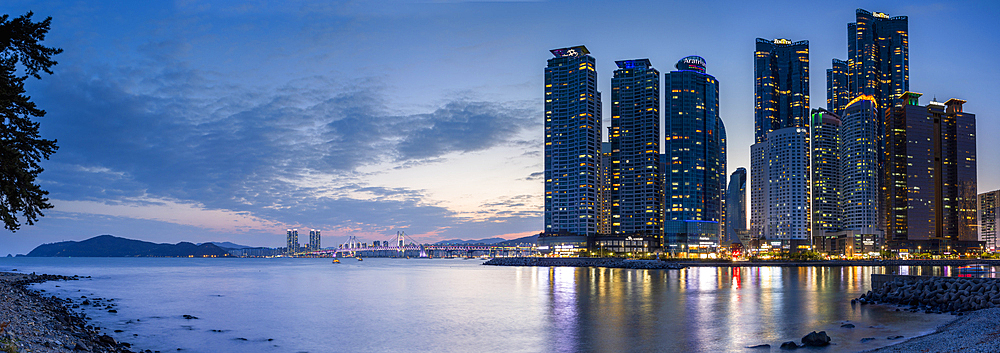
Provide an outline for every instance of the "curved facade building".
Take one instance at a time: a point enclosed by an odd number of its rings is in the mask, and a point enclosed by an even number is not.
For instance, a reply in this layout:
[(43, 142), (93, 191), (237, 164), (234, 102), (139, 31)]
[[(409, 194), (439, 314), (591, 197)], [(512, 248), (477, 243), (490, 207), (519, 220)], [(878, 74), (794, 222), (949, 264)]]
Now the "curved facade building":
[(880, 187), (877, 172), (877, 164), (880, 159), (877, 130), (879, 113), (878, 104), (873, 96), (863, 95), (851, 101), (844, 110), (840, 132), (841, 180), (841, 202), (843, 229), (871, 231), (877, 228), (879, 215), (878, 202)]
[[(682, 58), (675, 66), (678, 70), (665, 74), (664, 80), (665, 164), (664, 176), (665, 196), (664, 239), (672, 252), (694, 252), (713, 251), (720, 243), (721, 225), (723, 214), (723, 198), (726, 183), (725, 128), (719, 113), (719, 88), (717, 80), (706, 72), (705, 59), (695, 56)], [(684, 222), (707, 222), (696, 226), (680, 224)], [(696, 228), (697, 234), (687, 233)]]

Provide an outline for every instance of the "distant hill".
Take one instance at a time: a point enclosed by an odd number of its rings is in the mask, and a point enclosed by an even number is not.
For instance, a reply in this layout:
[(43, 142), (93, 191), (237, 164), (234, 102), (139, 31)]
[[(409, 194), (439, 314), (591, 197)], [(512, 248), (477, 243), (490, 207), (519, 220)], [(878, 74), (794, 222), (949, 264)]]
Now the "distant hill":
[(233, 243), (229, 242), (207, 242), (203, 243), (198, 243), (197, 245), (209, 244), (213, 244), (221, 248), (235, 249), (254, 248), (251, 246), (247, 246)]
[(499, 238), (487, 238), (489, 239), (473, 240), (463, 240), (459, 239), (447, 240), (440, 241), (434, 244), (493, 244), (505, 241), (505, 239)]
[(523, 243), (530, 243), (534, 244), (537, 242), (538, 234), (530, 236), (510, 240), (502, 241), (496, 245), (513, 245)]
[(221, 257), (228, 256), (228, 252), (216, 245), (209, 243), (198, 245), (188, 242), (182, 242), (175, 244), (160, 244), (106, 235), (102, 235), (82, 241), (69, 241), (40, 245), (27, 254), (28, 257), (188, 257), (217, 256)]

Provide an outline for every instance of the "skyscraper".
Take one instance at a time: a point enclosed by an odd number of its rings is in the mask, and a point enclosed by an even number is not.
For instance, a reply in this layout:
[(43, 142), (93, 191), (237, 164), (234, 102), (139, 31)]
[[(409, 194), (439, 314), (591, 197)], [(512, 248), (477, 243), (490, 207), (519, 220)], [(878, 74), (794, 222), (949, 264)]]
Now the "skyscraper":
[(743, 243), (747, 231), (746, 204), (746, 176), (747, 172), (745, 168), (739, 167), (731, 174), (728, 186), (726, 190), (725, 215), (725, 229), (726, 243)]
[(908, 61), (908, 18), (904, 16), (890, 17), (886, 14), (877, 12), (873, 13), (862, 9), (856, 9), (856, 22), (848, 24), (848, 80), (852, 99), (861, 95), (868, 95), (874, 97), (878, 107), (892, 107), (896, 100), (909, 90)]
[(874, 235), (879, 222), (879, 192), (878, 161), (881, 157), (878, 152), (880, 139), (876, 131), (881, 113), (873, 96), (861, 95), (851, 101), (843, 111), (839, 142), (841, 186), (840, 193), (843, 229), (864, 231)]
[(919, 105), (920, 93), (906, 92), (891, 110), (886, 119), (886, 126), (883, 183), (885, 189), (882, 219), (887, 240), (893, 249), (916, 252), (918, 246), (924, 251), (944, 251), (949, 247), (978, 247), (974, 243), (978, 237), (976, 217), (976, 115), (963, 111), (964, 100), (951, 99), (944, 103), (934, 101), (925, 106)]
[(839, 115), (842, 114), (844, 109), (850, 101), (852, 96), (850, 90), (848, 79), (848, 74), (849, 64), (845, 61), (836, 59), (832, 59), (832, 68), (827, 70), (827, 110)]
[(287, 229), (286, 250), (287, 254), (291, 255), (297, 253), (299, 250), (298, 236), (297, 229)]
[(786, 127), (807, 127), (809, 114), (809, 44), (806, 40), (793, 42), (787, 39), (768, 40), (757, 37), (755, 56), (755, 143), (763, 142), (769, 132)]
[[(808, 126), (809, 120), (809, 41), (793, 42), (787, 39), (764, 40), (759, 37), (756, 41), (755, 60), (755, 144), (751, 146), (751, 236), (771, 240), (768, 245), (797, 250), (807, 248), (810, 223), (810, 155)], [(779, 140), (771, 141), (772, 136)]]
[(665, 154), (667, 170), (664, 170), (665, 200), (664, 234), (667, 250), (674, 254), (715, 251), (720, 242), (723, 198), (726, 183), (725, 128), (719, 113), (719, 84), (713, 76), (706, 74), (705, 59), (695, 56), (688, 56), (680, 60), (675, 66), (677, 70), (664, 75), (665, 103)]
[[(544, 236), (569, 236), (582, 237), (583, 249), (586, 245), (586, 237), (597, 233), (599, 220), (601, 139), (601, 95), (597, 88), (596, 62), (584, 45), (550, 50), (554, 57), (549, 59), (545, 72), (544, 122), (545, 134), (544, 163), (545, 172)], [(571, 240), (573, 251), (579, 250), (580, 238)], [(539, 239), (540, 246), (544, 246), (547, 240)]]
[(985, 248), (992, 252), (1000, 248), (1000, 239), (997, 238), (997, 216), (1000, 212), (1000, 190), (990, 191), (991, 192), (982, 193), (978, 195), (978, 207), (977, 211), (979, 222), (979, 236), (978, 240), (985, 242)]
[(841, 230), (841, 170), (840, 147), (841, 120), (838, 115), (823, 109), (817, 109), (812, 111), (811, 141), (812, 145), (812, 202), (813, 208), (812, 227), (813, 235), (821, 235)]
[[(613, 179), (613, 175), (611, 146), (611, 142), (602, 142), (601, 154), (601, 158), (600, 203), (600, 215), (598, 229), (598, 234), (612, 234), (611, 224), (613, 219), (611, 214), (612, 206), (612, 190), (618, 186), (612, 184)], [(609, 127), (609, 135), (611, 130)]]
[(660, 93), (659, 71), (652, 67), (648, 59), (615, 61), (619, 69), (614, 71), (611, 88), (612, 94), (610, 138), (611, 152), (611, 233), (621, 236), (632, 235), (659, 237), (662, 225), (663, 199), (662, 179), (658, 164), (660, 123), (659, 101)]
[(308, 251), (317, 251), (321, 249), (321, 230), (311, 229), (309, 237), (309, 244)]

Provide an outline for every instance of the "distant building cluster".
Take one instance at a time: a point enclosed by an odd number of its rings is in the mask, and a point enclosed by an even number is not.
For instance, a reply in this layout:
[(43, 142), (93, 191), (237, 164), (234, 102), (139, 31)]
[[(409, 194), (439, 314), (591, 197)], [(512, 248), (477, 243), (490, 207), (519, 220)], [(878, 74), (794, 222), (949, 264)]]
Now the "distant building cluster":
[[(864, 257), (893, 253), (902, 256), (924, 253), (943, 255), (997, 249), (996, 216), (1000, 191), (977, 195), (975, 115), (964, 111), (962, 99), (920, 104), (921, 94), (909, 90), (908, 18), (857, 9), (856, 21), (848, 24), (847, 60), (833, 59), (827, 74), (827, 108), (810, 109), (808, 40), (756, 39), (754, 55), (754, 142), (750, 147), (749, 171), (739, 166), (727, 180), (726, 131), (719, 109), (719, 82), (707, 72), (705, 59), (694, 55), (682, 58), (662, 77), (650, 59), (619, 60), (611, 81), (611, 117), (607, 141), (602, 143), (602, 94), (598, 89), (596, 60), (585, 46), (554, 49), (545, 69), (544, 94), (544, 230), (537, 242), (542, 253), (564, 256), (640, 255), (653, 253), (677, 257), (712, 257), (724, 252), (755, 253), (815, 251), (835, 256)], [(750, 190), (749, 218), (745, 201), (748, 185)]]

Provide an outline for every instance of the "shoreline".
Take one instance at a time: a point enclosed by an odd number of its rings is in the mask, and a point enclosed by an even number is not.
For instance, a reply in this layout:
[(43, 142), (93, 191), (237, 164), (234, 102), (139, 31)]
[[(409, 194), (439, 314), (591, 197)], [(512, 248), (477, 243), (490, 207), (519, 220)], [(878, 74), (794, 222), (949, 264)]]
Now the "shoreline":
[(813, 261), (714, 261), (692, 260), (635, 260), (620, 258), (584, 258), (522, 257), (491, 258), (482, 265), (501, 266), (571, 267), (597, 267), (639, 269), (682, 269), (688, 267), (829, 267), (862, 266), (958, 266), (977, 264), (984, 264), (994, 266), (1000, 266), (1000, 260), (962, 259), (932, 260), (835, 260)]
[(12, 348), (14, 352), (49, 352), (70, 353), (77, 352), (122, 353), (135, 353), (129, 350), (130, 344), (117, 341), (113, 338), (100, 332), (100, 328), (91, 326), (86, 315), (72, 310), (73, 302), (52, 296), (46, 296), (41, 292), (27, 288), (29, 284), (51, 281), (62, 281), (77, 280), (85, 277), (40, 274), (42, 275), (9, 272), (0, 272), (0, 289), (3, 299), (0, 303), (0, 325), (7, 324), (0, 332), (0, 350)]
[(1000, 308), (991, 308), (968, 312), (952, 321), (937, 328), (935, 332), (926, 335), (914, 337), (902, 342), (888, 346), (864, 351), (859, 353), (890, 353), (925, 352), (995, 352), (1000, 343), (1000, 326), (995, 325), (1000, 318)]

